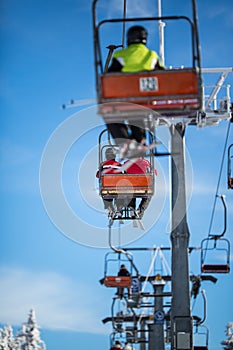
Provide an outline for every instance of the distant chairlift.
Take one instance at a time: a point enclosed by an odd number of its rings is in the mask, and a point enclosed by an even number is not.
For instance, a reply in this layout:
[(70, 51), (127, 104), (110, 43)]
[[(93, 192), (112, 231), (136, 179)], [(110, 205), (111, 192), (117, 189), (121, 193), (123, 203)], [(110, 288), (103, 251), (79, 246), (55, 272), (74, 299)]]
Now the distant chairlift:
[(203, 299), (204, 305), (203, 303), (204, 308), (204, 312), (202, 320), (201, 318), (197, 316), (193, 316), (194, 326), (194, 330), (193, 334), (194, 344), (193, 350), (208, 350), (209, 331), (207, 327), (203, 324), (205, 322), (207, 314), (207, 306), (206, 308), (207, 302), (205, 292), (203, 289), (201, 292)]
[(135, 324), (132, 326), (126, 326), (123, 328), (123, 319), (122, 320), (122, 325), (120, 325), (120, 327), (122, 326), (122, 328), (119, 328), (119, 330), (116, 330), (111, 334), (110, 339), (110, 345), (112, 346), (118, 341), (122, 344), (127, 343), (131, 346), (135, 343), (144, 343), (147, 341), (139, 336), (138, 333), (142, 331), (140, 329), (139, 331), (136, 324)]
[[(201, 247), (201, 271), (204, 273), (229, 273), (230, 271), (230, 243), (227, 239), (223, 238), (219, 238), (218, 236), (212, 236), (212, 237), (202, 240)], [(205, 262), (207, 257), (209, 258), (210, 253), (213, 253), (215, 260), (218, 253), (221, 253), (221, 258), (225, 259), (224, 260), (224, 263), (213, 263), (212, 259), (210, 262)]]
[[(138, 275), (138, 272), (133, 262), (133, 258), (129, 259), (129, 257), (124, 254), (116, 252), (108, 252), (105, 256), (105, 267), (103, 283), (106, 287), (125, 288), (131, 288), (132, 281), (132, 277), (133, 273), (137, 275)], [(125, 265), (130, 274), (130, 276), (118, 276), (118, 272), (120, 269), (120, 265)]]
[(233, 189), (233, 169), (232, 165), (233, 161), (232, 162), (233, 156), (233, 144), (231, 144), (228, 149), (228, 189)]
[[(206, 238), (202, 240), (201, 245), (201, 271), (204, 273), (230, 273), (230, 241), (223, 237), (226, 230), (226, 222), (227, 218), (226, 207), (224, 196), (221, 196), (221, 199), (224, 206), (224, 229), (222, 234), (216, 235), (210, 235)], [(215, 261), (220, 258), (225, 263), (216, 263)]]
[(201, 345), (194, 345), (193, 350), (208, 350), (209, 332), (208, 328), (206, 326), (202, 325), (198, 325), (195, 327), (194, 336), (194, 340), (196, 343), (197, 344), (203, 344)]

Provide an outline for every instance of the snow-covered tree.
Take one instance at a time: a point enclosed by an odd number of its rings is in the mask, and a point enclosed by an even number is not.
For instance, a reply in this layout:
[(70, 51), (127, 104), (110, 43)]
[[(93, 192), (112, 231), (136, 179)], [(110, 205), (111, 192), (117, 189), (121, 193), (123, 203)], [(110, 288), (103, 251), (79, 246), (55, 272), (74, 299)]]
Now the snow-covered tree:
[(12, 327), (9, 324), (2, 329), (0, 331), (0, 350), (20, 350), (20, 346), (16, 339), (14, 338), (13, 331)]
[(22, 350), (46, 350), (45, 342), (40, 339), (40, 334), (39, 327), (36, 320), (35, 314), (35, 310), (31, 309), (29, 313), (28, 321), (22, 325), (22, 327), (21, 332), (17, 335), (17, 339), (20, 343), (21, 347), (19, 348)]
[(40, 334), (39, 327), (36, 320), (35, 314), (35, 310), (31, 309), (29, 313), (28, 321), (22, 324), (21, 332), (14, 337), (13, 331), (12, 327), (8, 325), (3, 328), (0, 328), (0, 350), (46, 350), (46, 346), (44, 342), (40, 338)]
[(227, 325), (225, 333), (227, 337), (228, 338), (224, 340), (220, 343), (225, 346), (222, 348), (225, 350), (233, 350), (233, 322), (229, 323), (227, 324), (229, 325)]
[(5, 327), (2, 329), (0, 329), (0, 350), (4, 350), (4, 349), (8, 350), (7, 337), (6, 329)]

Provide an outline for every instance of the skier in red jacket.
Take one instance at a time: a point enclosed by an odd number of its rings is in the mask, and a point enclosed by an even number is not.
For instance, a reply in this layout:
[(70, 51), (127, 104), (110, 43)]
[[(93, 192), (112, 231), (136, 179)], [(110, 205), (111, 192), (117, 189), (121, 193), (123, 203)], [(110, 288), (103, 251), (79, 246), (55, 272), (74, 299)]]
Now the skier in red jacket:
[[(151, 171), (151, 165), (149, 161), (141, 157), (141, 158), (134, 159), (128, 160), (123, 164), (124, 171), (128, 174), (143, 174), (150, 173)], [(136, 198), (132, 198), (129, 204), (129, 206), (132, 210), (133, 211), (132, 216), (136, 215), (134, 214), (135, 210), (139, 218), (141, 218), (142, 217), (144, 212), (150, 203), (151, 197), (146, 197), (148, 198), (142, 198), (137, 210), (136, 209)], [(157, 177), (157, 171), (158, 170), (154, 169), (154, 173)]]
[[(101, 173), (102, 174), (118, 174), (122, 173), (121, 167), (122, 167), (121, 163), (115, 160), (115, 154), (113, 149), (111, 148), (107, 148), (105, 155), (106, 160), (103, 162), (102, 163), (99, 170), (97, 171), (96, 176), (98, 179), (100, 176), (100, 171)], [(109, 216), (112, 216), (115, 211), (114, 208), (113, 199), (103, 199), (104, 205), (104, 209), (107, 209), (109, 213)]]

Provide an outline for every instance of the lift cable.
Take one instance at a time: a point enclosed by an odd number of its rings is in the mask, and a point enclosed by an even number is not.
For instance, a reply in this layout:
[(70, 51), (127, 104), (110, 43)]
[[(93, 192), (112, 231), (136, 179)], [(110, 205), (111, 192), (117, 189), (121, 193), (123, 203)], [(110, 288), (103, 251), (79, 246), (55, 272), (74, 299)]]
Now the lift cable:
[[(194, 60), (193, 65), (195, 65), (195, 60), (199, 68), (200, 66), (201, 68), (201, 61), (200, 48), (199, 37), (197, 27), (198, 29), (198, 19), (197, 12), (196, 1), (194, 0), (192, 0), (192, 5), (194, 21), (194, 32), (196, 40), (195, 51), (193, 59)], [(193, 39), (194, 41), (194, 38)]]
[[(112, 243), (112, 238), (111, 229), (113, 224), (113, 220), (111, 219), (110, 218), (108, 227), (109, 229), (109, 245), (111, 249), (115, 252), (119, 254), (124, 254), (126, 256), (129, 261), (131, 265), (134, 269), (137, 275), (138, 276), (139, 276), (139, 272), (136, 266), (133, 261), (132, 257), (129, 252), (128, 252), (122, 248), (118, 247), (115, 247)], [(119, 235), (120, 233), (120, 225), (119, 227)]]
[(213, 206), (210, 223), (208, 234), (208, 237), (212, 236), (211, 232), (213, 223), (214, 215), (216, 206), (217, 198), (219, 198), (220, 197), (218, 193), (219, 193), (219, 189), (220, 183), (221, 178), (223, 169), (223, 165), (225, 157), (226, 151), (229, 135), (230, 130), (230, 126), (231, 124), (229, 120), (226, 136), (225, 143), (223, 151), (222, 159), (220, 169), (218, 181), (216, 189), (216, 192)]
[(125, 47), (124, 42), (125, 38), (126, 24), (125, 20), (126, 18), (126, 6), (127, 0), (124, 0), (123, 15), (123, 19), (124, 19), (123, 23), (122, 38), (122, 45), (123, 49)]

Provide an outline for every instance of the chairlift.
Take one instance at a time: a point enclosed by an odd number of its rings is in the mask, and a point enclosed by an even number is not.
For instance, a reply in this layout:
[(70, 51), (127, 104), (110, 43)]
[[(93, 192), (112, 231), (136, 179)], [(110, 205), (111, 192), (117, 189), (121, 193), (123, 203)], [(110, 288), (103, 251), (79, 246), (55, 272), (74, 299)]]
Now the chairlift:
[[(197, 111), (201, 110), (202, 104), (202, 82), (200, 65), (199, 38), (198, 39), (196, 8), (194, 0), (192, 0), (193, 14), (193, 18), (191, 19), (185, 16), (171, 16), (128, 18), (125, 12), (122, 18), (110, 18), (99, 20), (97, 14), (97, 6), (98, 0), (94, 0), (92, 5), (94, 45), (96, 86), (98, 105), (98, 112), (107, 122), (127, 120), (135, 120), (135, 118), (142, 118), (147, 119), (151, 112), (156, 120), (160, 120), (160, 117), (165, 118), (184, 117), (195, 123)], [(103, 62), (100, 35), (100, 30), (113, 26), (114, 23), (122, 24), (124, 35), (125, 26), (134, 22), (158, 23), (162, 21), (169, 23), (176, 21), (185, 21), (190, 27), (192, 61), (188, 67), (184, 67), (173, 69), (169, 69), (154, 71), (147, 71), (132, 73), (108, 73), (107, 70), (114, 49), (124, 46), (124, 40), (121, 45), (108, 45), (109, 53), (105, 65)]]
[[(106, 287), (123, 288), (131, 288), (133, 272), (135, 273), (135, 268), (132, 260), (131, 260), (125, 255), (121, 253), (115, 252), (108, 252), (105, 256), (105, 266), (104, 277), (103, 282)], [(118, 272), (120, 269), (121, 265), (125, 265), (130, 274), (130, 276), (118, 276)]]
[[(116, 333), (120, 333), (121, 337), (123, 336), (125, 337), (127, 342), (133, 343), (137, 337), (137, 319), (138, 317), (133, 309), (128, 307), (128, 306), (125, 300), (121, 300), (114, 298), (113, 299), (111, 310), (111, 317), (112, 327)], [(128, 328), (129, 323), (130, 324), (134, 326), (130, 327), (133, 330), (129, 330)]]
[(139, 337), (138, 336), (138, 332), (137, 327), (133, 326), (126, 326), (124, 330), (121, 331), (123, 332), (117, 332), (117, 331), (112, 333), (110, 339), (110, 344), (112, 348), (116, 342), (117, 341), (118, 341), (122, 344), (126, 344), (127, 343), (132, 346), (132, 344), (141, 342)]
[[(122, 332), (115, 331), (111, 334), (110, 335), (110, 350), (114, 349), (114, 345), (118, 342), (122, 344), (124, 344), (126, 340), (125, 334)], [(117, 350), (120, 347), (116, 347)]]
[(195, 345), (193, 346), (193, 350), (208, 350), (209, 335), (209, 331), (207, 327), (203, 325), (197, 325), (193, 327), (195, 327), (194, 336), (194, 342), (196, 342), (196, 344), (203, 344), (201, 345)]
[(147, 332), (147, 330), (139, 329), (138, 326), (137, 322), (139, 321), (140, 317), (141, 316), (134, 314), (130, 316), (124, 315), (119, 315), (113, 316), (103, 320), (104, 323), (111, 322), (113, 323), (113, 331), (110, 336), (110, 343), (112, 347), (118, 340), (121, 344), (123, 343), (127, 343), (130, 345), (137, 343), (146, 343), (147, 341), (145, 337), (141, 335), (141, 333), (146, 332)]
[(232, 150), (233, 148), (233, 144), (231, 144), (228, 148), (228, 165), (227, 170), (228, 168), (228, 189), (233, 189), (233, 172), (232, 167), (233, 169), (232, 164), (233, 154)]
[[(112, 174), (104, 174), (101, 170), (101, 166), (104, 160), (104, 155), (106, 148), (111, 147), (117, 154), (118, 150), (118, 145), (110, 145), (112, 143), (104, 144), (103, 140), (103, 136), (107, 133), (107, 128), (100, 133), (99, 138), (99, 195), (104, 199), (121, 200), (123, 207), (121, 219), (126, 220), (131, 220), (132, 218), (130, 210), (128, 206), (129, 203), (132, 198), (150, 198), (154, 195), (155, 183), (154, 157), (152, 151), (149, 152), (149, 156), (150, 168), (148, 173), (142, 174), (128, 174), (124, 173)], [(151, 133), (149, 137), (154, 137)], [(122, 168), (124, 172), (124, 164)], [(114, 219), (118, 219), (117, 215)]]
[(126, 326), (126, 336), (127, 342), (131, 343), (135, 343), (138, 342), (138, 331), (136, 326)]
[[(216, 238), (216, 236), (213, 236), (202, 240), (201, 245), (201, 269), (202, 273), (229, 273), (230, 271), (230, 241), (225, 238)], [(218, 263), (214, 262), (214, 259), (218, 258), (218, 253), (222, 254), (221, 255), (221, 259), (224, 261), (222, 263)], [(214, 257), (210, 260), (210, 254)], [(206, 262), (207, 258), (209, 260)]]
[[(230, 244), (229, 240), (223, 237), (226, 231), (227, 225), (227, 209), (225, 201), (223, 194), (220, 198), (221, 198), (224, 209), (224, 225), (223, 232), (220, 234), (210, 235), (206, 238), (202, 240), (201, 245), (201, 271), (204, 273), (230, 273)], [(222, 263), (216, 263), (216, 259), (221, 258)]]

